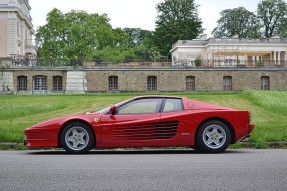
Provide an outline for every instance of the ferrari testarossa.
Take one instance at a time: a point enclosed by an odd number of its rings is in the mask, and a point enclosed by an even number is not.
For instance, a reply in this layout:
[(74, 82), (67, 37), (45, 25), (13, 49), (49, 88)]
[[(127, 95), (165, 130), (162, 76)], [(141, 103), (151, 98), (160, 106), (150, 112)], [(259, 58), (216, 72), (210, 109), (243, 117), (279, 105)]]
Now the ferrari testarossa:
[(28, 147), (59, 147), (64, 148), (67, 152), (75, 154), (85, 153), (94, 148), (131, 147), (152, 147), (175, 146), (189, 146), (201, 152), (218, 153), (225, 151), (229, 145), (237, 142), (248, 136), (255, 126), (250, 123), (250, 112), (237, 110), (203, 102), (188, 99), (184, 97), (166, 96), (139, 96), (119, 103), (96, 112), (92, 112), (79, 115), (59, 118), (46, 121), (33, 126), (25, 130), (25, 137), (24, 144)]

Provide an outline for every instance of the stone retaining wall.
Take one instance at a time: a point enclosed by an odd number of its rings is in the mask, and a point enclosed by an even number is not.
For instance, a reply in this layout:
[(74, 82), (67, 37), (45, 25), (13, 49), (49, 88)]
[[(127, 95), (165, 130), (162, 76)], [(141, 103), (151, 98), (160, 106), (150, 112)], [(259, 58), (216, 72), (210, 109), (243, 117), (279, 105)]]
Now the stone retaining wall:
[[(279, 91), (287, 91), (287, 68), (282, 68), (270, 69), (266, 68), (248, 69), (198, 69), (176, 68), (92, 68), (88, 69), (54, 68), (38, 68), (36, 69), (26, 68), (3, 69), (0, 72), (0, 93), (14, 92), (15, 94), (20, 93), (33, 94), (33, 80), (35, 76), (45, 76), (47, 79), (47, 89), (46, 93), (74, 93), (99, 92), (105, 92), (109, 91), (109, 76), (117, 76), (118, 82), (118, 87), (117, 91), (122, 92), (147, 92), (147, 80), (148, 76), (155, 76), (157, 79), (157, 91), (163, 92), (168, 91), (186, 91), (186, 76), (193, 76), (195, 80), (195, 91), (223, 91), (223, 77), (228, 76), (232, 78), (232, 91), (240, 91), (250, 89), (261, 90), (261, 77), (266, 75), (269, 79), (269, 89)], [(63, 90), (60, 92), (53, 92), (53, 76), (61, 76), (63, 80), (62, 84)], [(27, 76), (27, 92), (20, 92), (17, 90), (18, 84), (18, 76)]]

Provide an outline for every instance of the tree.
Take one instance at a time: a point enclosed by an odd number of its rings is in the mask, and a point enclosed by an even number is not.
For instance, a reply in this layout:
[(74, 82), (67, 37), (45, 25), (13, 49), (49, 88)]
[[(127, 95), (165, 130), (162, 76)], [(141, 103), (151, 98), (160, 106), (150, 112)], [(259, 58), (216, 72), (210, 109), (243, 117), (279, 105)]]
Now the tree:
[(151, 58), (150, 50), (153, 48), (151, 41), (152, 32), (138, 28), (117, 28), (113, 29), (110, 24), (107, 15), (89, 14), (83, 11), (72, 11), (64, 14), (59, 9), (53, 9), (47, 16), (47, 24), (41, 27), (37, 30), (36, 37), (38, 44), (38, 56), (43, 60), (42, 64), (50, 65), (53, 59), (53, 65), (56, 65), (54, 61), (62, 60), (58, 65), (72, 65), (81, 64), (85, 61), (92, 61), (109, 62), (114, 63), (123, 62), (127, 60), (142, 59), (147, 59)]
[[(56, 57), (58, 59), (64, 59), (75, 60), (79, 62), (85, 59), (90, 59), (93, 57), (95, 50), (100, 50), (107, 46), (115, 47), (118, 43), (117, 35), (115, 35), (113, 30), (109, 22), (107, 15), (92, 14), (88, 14), (83, 11), (73, 11), (63, 14), (59, 9), (53, 9), (47, 16), (47, 24), (41, 27), (37, 30), (36, 37), (37, 42), (39, 47), (38, 52), (38, 56), (45, 60), (50, 59), (50, 56)], [(70, 62), (65, 64), (71, 64)]]
[(256, 22), (256, 15), (243, 7), (238, 7), (240, 8), (228, 9), (224, 10), (220, 13), (221, 17), (217, 22), (218, 26), (212, 31), (212, 34), (216, 37), (231, 37), (236, 35), (240, 38), (258, 38), (259, 36), (258, 30), (258, 26)]
[(139, 28), (124, 28), (123, 30), (122, 28), (123, 32), (125, 32), (129, 37), (127, 44), (128, 46), (129, 47), (142, 46), (144, 42), (143, 42), (147, 34), (151, 32), (150, 31), (141, 29)]
[(169, 52), (173, 44), (178, 40), (188, 39), (192, 39), (196, 38), (203, 32), (201, 19), (198, 17), (198, 13), (197, 9), (198, 5), (195, 5), (194, 0), (165, 0), (164, 2), (157, 4), (156, 8), (158, 13), (158, 16), (156, 22), (156, 27), (154, 33), (154, 42), (157, 47), (162, 55), (169, 55)]
[(134, 54), (137, 59), (149, 59), (153, 58), (151, 54), (150, 53), (151, 50), (154, 46), (153, 40), (152, 38), (153, 34), (151, 31), (145, 30), (138, 28), (124, 28), (123, 30), (129, 37), (127, 42), (126, 43), (129, 48), (133, 49)]
[(287, 9), (287, 3), (283, 0), (263, 0), (258, 4), (257, 9), (257, 15), (260, 25), (262, 34), (265, 38), (269, 38), (272, 36), (277, 34), (283, 37), (286, 37), (287, 31), (287, 13), (286, 15)]

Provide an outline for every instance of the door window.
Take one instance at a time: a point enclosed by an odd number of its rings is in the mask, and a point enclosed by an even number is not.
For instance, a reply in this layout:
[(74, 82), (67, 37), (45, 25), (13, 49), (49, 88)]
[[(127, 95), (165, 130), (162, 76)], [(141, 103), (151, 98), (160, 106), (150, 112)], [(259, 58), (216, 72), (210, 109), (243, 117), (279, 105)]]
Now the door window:
[(159, 112), (160, 108), (161, 108), (162, 100), (161, 98), (148, 98), (146, 99), (141, 99), (130, 102), (118, 108), (118, 114), (142, 114), (151, 113), (155, 113)]

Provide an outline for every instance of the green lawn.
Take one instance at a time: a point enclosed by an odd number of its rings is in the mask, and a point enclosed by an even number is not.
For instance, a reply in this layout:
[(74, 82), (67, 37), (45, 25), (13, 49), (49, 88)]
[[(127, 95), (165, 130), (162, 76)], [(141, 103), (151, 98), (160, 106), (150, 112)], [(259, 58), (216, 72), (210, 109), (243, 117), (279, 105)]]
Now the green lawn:
[[(97, 110), (112, 104), (137, 95), (143, 95), (143, 93), (133, 93), (111, 94), (106, 94), (66, 95), (0, 95), (0, 142), (12, 142), (21, 143), (23, 140), (23, 130), (32, 125), (51, 118), (64, 116), (72, 114), (77, 114), (89, 111)], [(237, 92), (203, 93), (199, 92), (195, 93), (164, 93), (170, 95), (174, 95), (185, 96), (192, 99), (204, 101), (238, 109), (247, 110), (252, 111), (252, 121), (256, 126), (250, 141), (255, 147), (262, 148), (267, 147), (266, 142), (287, 142), (287, 92), (280, 92), (247, 91), (243, 92)]]

